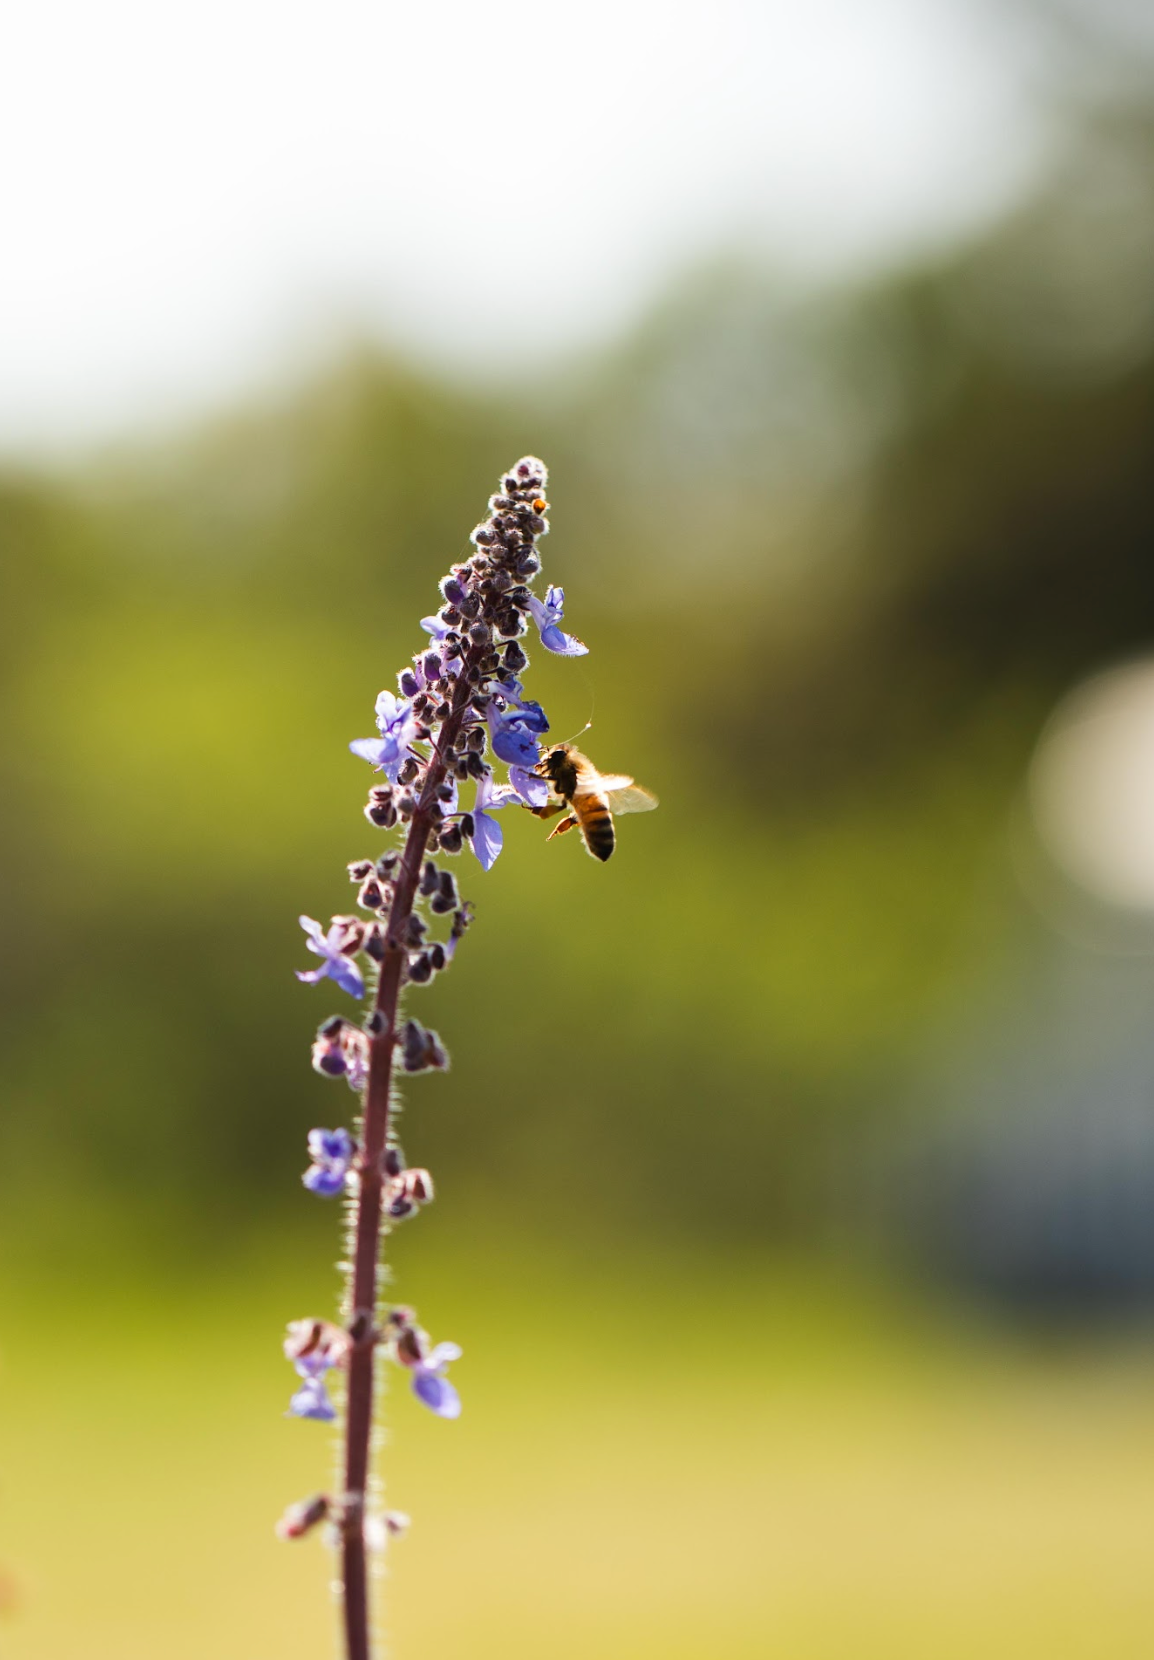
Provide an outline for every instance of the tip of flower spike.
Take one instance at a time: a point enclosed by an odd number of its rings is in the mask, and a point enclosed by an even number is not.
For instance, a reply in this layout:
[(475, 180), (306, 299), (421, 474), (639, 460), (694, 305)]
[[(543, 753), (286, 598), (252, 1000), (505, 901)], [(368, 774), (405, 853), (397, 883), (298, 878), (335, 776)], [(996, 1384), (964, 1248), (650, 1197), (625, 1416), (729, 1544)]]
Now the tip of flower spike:
[(530, 455), (522, 457), (510, 470), (509, 477), (512, 487), (523, 489), (537, 487), (543, 490), (548, 480), (548, 470), (544, 462), (538, 458)]

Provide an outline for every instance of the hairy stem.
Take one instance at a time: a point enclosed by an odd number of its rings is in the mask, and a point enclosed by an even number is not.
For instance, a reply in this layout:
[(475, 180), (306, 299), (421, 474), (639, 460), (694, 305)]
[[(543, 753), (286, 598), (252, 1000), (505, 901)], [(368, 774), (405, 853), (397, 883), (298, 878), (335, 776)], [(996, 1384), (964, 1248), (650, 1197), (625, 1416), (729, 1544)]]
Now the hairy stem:
[(375, 1006), (382, 1018), (381, 1029), (371, 1038), (369, 1072), (363, 1107), (363, 1132), (356, 1167), (359, 1179), (348, 1313), (353, 1340), (348, 1363), (344, 1477), (345, 1521), (342, 1549), (344, 1620), (347, 1660), (371, 1660), (368, 1582), (364, 1527), (373, 1426), (375, 1357), (385, 1153), (389, 1133), (392, 1078), (400, 996), (407, 958), (406, 933), (434, 820), (433, 808), (447, 772), (445, 755), (456, 746), (474, 688), (473, 672), (484, 651), (476, 646), (468, 651), (458, 676), (449, 715), (444, 720), (409, 829), (388, 918)]

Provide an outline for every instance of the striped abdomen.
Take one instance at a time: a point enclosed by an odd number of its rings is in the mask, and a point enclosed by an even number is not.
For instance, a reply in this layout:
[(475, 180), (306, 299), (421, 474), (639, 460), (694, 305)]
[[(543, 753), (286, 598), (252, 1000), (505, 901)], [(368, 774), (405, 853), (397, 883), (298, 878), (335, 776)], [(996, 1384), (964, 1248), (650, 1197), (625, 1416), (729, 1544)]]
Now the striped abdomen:
[(615, 844), (615, 831), (612, 817), (605, 797), (595, 793), (584, 793), (572, 796), (570, 805), (581, 831), (585, 845), (590, 854), (601, 861), (607, 860), (613, 852)]

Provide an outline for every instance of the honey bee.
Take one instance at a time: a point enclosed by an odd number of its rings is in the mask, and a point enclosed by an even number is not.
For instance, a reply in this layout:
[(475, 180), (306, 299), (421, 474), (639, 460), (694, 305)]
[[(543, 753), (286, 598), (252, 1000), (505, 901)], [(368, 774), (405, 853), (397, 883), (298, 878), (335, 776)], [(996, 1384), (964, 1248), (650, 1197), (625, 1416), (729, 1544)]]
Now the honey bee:
[(609, 860), (616, 842), (613, 814), (649, 811), (658, 805), (657, 797), (625, 775), (602, 775), (589, 759), (571, 743), (561, 743), (549, 748), (533, 770), (551, 784), (551, 798), (542, 806), (529, 808), (538, 818), (547, 819), (568, 809), (568, 815), (550, 832), (549, 840), (576, 827), (580, 829), (587, 852), (598, 860)]

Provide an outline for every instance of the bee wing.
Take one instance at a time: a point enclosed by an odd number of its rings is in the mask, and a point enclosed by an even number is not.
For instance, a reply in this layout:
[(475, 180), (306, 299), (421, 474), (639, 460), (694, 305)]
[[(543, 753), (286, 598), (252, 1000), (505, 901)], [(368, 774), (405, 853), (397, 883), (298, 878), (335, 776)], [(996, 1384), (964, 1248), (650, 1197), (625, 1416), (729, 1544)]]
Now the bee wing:
[[(617, 787), (610, 787), (606, 793), (611, 812), (618, 815), (654, 810), (659, 804), (658, 799), (653, 793), (643, 787), (634, 785), (630, 779), (628, 784)], [(614, 784), (615, 780), (606, 780), (602, 783)]]
[(634, 784), (634, 779), (627, 775), (606, 775), (597, 773), (595, 777), (596, 788), (606, 794), (616, 791), (625, 789)]

